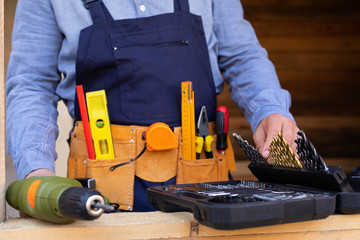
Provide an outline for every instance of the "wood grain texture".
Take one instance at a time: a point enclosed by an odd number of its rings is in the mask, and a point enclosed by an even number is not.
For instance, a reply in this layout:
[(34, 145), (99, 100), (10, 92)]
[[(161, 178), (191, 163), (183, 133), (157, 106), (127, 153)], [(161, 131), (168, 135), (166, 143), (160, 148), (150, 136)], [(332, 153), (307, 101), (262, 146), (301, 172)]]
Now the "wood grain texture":
[[(314, 144), (319, 153), (325, 158), (336, 159), (358, 159), (360, 164), (360, 118), (360, 100), (359, 96), (360, 80), (360, 1), (354, 0), (339, 1), (335, 0), (291, 0), (287, 1), (277, 0), (241, 0), (243, 5), (245, 18), (253, 25), (260, 42), (267, 51), (276, 68), (281, 85), (290, 92), (292, 99), (291, 110), (300, 128), (304, 130), (308, 137)], [(227, 90), (225, 85), (225, 91), (218, 96), (218, 104), (228, 106), (230, 115), (230, 132), (234, 131), (240, 134), (252, 144), (252, 131), (249, 124), (245, 122), (243, 114), (231, 100), (231, 95)], [(237, 146), (233, 144), (237, 160), (247, 159), (243, 152)]]
[(324, 0), (320, 1), (308, 0), (303, 1), (299, 0), (284, 1), (278, 0), (267, 0), (269, 1), (259, 0), (255, 1), (249, 0), (242, 0), (245, 10), (245, 17), (254, 21), (261, 21), (265, 22), (270, 21), (275, 22), (313, 22), (328, 21), (345, 22), (352, 21), (356, 22), (360, 20), (360, 2), (355, 0), (345, 0), (340, 2), (333, 0), (328, 1)]
[(90, 240), (91, 239), (245, 239), (260, 240), (265, 239), (269, 240), (290, 239), (324, 239), (328, 240), (337, 239), (357, 239), (360, 233), (360, 220), (359, 215), (332, 215), (325, 219), (253, 228), (242, 229), (226, 231), (213, 229), (197, 223), (191, 213), (180, 212), (174, 213), (151, 212), (149, 213), (124, 213), (104, 214), (99, 219), (92, 221), (77, 221), (71, 224), (64, 225), (60, 225), (42, 222), (34, 219), (12, 219), (5, 223), (0, 225), (0, 235), (2, 240), (11, 240), (24, 239), (24, 236), (27, 240), (58, 239), (75, 239), (79, 240), (84, 239)]
[[(299, 128), (305, 130), (306, 135), (314, 145), (318, 153), (325, 159), (344, 159), (348, 158), (353, 159), (358, 159), (357, 164), (360, 165), (359, 151), (360, 141), (359, 137), (360, 135), (360, 117), (356, 116), (350, 116), (346, 117), (342, 116), (320, 116), (312, 115), (310, 116), (306, 115), (304, 116), (298, 116), (296, 119)], [(231, 134), (234, 132), (241, 135), (245, 139), (252, 145), (255, 146), (252, 137), (252, 131), (243, 116), (231, 117), (229, 124), (229, 133)], [(248, 158), (247, 157), (237, 143), (231, 138), (236, 159), (240, 161)], [(342, 166), (342, 161), (337, 164)]]
[[(360, 0), (354, 0), (242, 0), (246, 17), (254, 27), (260, 42), (268, 51), (270, 59), (274, 62), (282, 86), (292, 94), (292, 109), (298, 124), (306, 133), (328, 165), (341, 165), (346, 172), (359, 165), (360, 157), (360, 102), (358, 94), (360, 87), (360, 43)], [(232, 231), (217, 231), (200, 225), (196, 230), (190, 228), (195, 225), (192, 215), (187, 213), (174, 213), (170, 214), (160, 213), (123, 213), (119, 214), (104, 215), (94, 222), (85, 222), (79, 221), (69, 225), (56, 225), (44, 223), (33, 219), (12, 219), (0, 225), (0, 239), (39, 239), (115, 239), (158, 239), (162, 238), (207, 239), (348, 239), (357, 239), (360, 233), (360, 215), (335, 215), (323, 220)], [(4, 6), (4, 0), (0, 0), (0, 169), (0, 220), (4, 218), (5, 201), (4, 196), (5, 189), (4, 148), (4, 60)], [(252, 132), (242, 113), (231, 100), (230, 93), (226, 91), (218, 97), (219, 104), (228, 106), (230, 114), (230, 132), (237, 132), (252, 143)], [(254, 179), (247, 167), (248, 160), (239, 147), (233, 142), (238, 168), (235, 178)]]
[(309, 22), (301, 21), (283, 21), (285, 22), (269, 21), (264, 22), (262, 21), (253, 21), (251, 22), (253, 26), (256, 30), (257, 36), (261, 39), (264, 37), (290, 37), (288, 36), (297, 37), (320, 37), (324, 38), (333, 37), (358, 37), (360, 34), (360, 23), (351, 21), (347, 22), (339, 22), (335, 20), (333, 21), (313, 21)]

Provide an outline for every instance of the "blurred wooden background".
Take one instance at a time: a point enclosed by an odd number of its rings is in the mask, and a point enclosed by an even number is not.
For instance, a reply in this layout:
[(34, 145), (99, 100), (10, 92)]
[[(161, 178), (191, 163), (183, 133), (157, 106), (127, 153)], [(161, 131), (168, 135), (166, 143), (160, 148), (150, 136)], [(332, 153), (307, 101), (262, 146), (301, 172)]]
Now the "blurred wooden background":
[[(360, 165), (360, 101), (359, 97), (360, 85), (360, 0), (242, 0), (246, 19), (251, 22), (263, 47), (267, 49), (269, 56), (276, 68), (282, 87), (288, 90), (292, 96), (292, 105), (291, 110), (294, 115), (299, 127), (303, 129), (318, 151), (328, 164), (342, 165), (348, 171), (354, 167)], [(218, 103), (228, 106), (231, 115), (230, 122), (230, 132), (238, 132), (246, 139), (252, 141), (252, 133), (248, 125), (244, 120), (243, 115), (231, 101), (229, 92), (225, 92), (218, 97)], [(247, 159), (241, 149), (233, 142), (237, 160), (241, 161)]]
[[(245, 18), (251, 22), (261, 43), (267, 50), (277, 70), (281, 84), (285, 89), (289, 90), (292, 96), (292, 111), (300, 128), (304, 131), (328, 164), (343, 165), (347, 171), (360, 164), (360, 102), (358, 93), (360, 89), (360, 0), (241, 0), (245, 13)], [(232, 102), (229, 94), (226, 90), (218, 99), (219, 104), (228, 106), (230, 113), (230, 133), (237, 132), (252, 143), (252, 133), (242, 114)], [(68, 129), (60, 124), (72, 125), (67, 116), (66, 110), (61, 103), (59, 120), (60, 126), (60, 136), (58, 147), (59, 158), (56, 163), (58, 175), (64, 175), (66, 171), (67, 146), (65, 140), (68, 135)], [(6, 66), (11, 47), (10, 39), (13, 17), (17, 0), (5, 0), (5, 64)], [(240, 148), (233, 142), (236, 158), (240, 167), (238, 175), (247, 174), (240, 171), (246, 169), (247, 159)], [(16, 178), (11, 161), (8, 156), (7, 161), (7, 182)]]

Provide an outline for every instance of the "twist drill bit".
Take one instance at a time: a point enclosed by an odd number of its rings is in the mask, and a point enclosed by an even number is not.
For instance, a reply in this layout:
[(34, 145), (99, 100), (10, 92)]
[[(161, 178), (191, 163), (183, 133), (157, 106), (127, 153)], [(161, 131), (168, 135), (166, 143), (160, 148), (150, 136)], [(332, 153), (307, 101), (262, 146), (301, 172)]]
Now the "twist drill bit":
[(284, 138), (280, 132), (278, 136), (274, 137), (270, 145), (270, 147), (269, 160), (275, 164), (273, 165), (292, 168), (302, 168), (303, 166), (299, 160), (291, 149), (289, 145)]
[(299, 131), (298, 133), (299, 137), (294, 141), (297, 143), (297, 150), (300, 160), (305, 163), (306, 168), (310, 170), (324, 171), (328, 171), (328, 168), (321, 156), (318, 154), (315, 148), (311, 142), (306, 136), (304, 132), (305, 131)]
[(246, 155), (248, 156), (252, 163), (258, 166), (267, 166), (269, 165), (267, 161), (262, 156), (258, 151), (239, 135), (235, 133), (231, 134), (238, 143), (243, 150)]
[(297, 145), (296, 147), (299, 158), (297, 158), (295, 154), (291, 149), (289, 145), (284, 138), (281, 133), (274, 137), (269, 148), (269, 156), (267, 160), (262, 157), (262, 156), (258, 151), (239, 135), (233, 132), (233, 136), (245, 153), (254, 164), (258, 166), (266, 166), (270, 165), (267, 161), (271, 162), (271, 165), (289, 168), (300, 168), (309, 170), (324, 171), (328, 171), (328, 168), (325, 163), (303, 131), (299, 131), (298, 134), (299, 135), (295, 141)]

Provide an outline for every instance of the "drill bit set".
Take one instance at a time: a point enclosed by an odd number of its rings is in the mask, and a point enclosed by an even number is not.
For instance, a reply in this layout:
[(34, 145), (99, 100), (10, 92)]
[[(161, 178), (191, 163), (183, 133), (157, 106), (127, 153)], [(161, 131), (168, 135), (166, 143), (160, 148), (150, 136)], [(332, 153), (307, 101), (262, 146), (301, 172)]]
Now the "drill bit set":
[(234, 229), (308, 220), (325, 218), (335, 212), (346, 214), (360, 213), (360, 193), (354, 191), (341, 167), (335, 166), (327, 166), (303, 131), (299, 131), (296, 142), (296, 153), (292, 151), (290, 147), (281, 134), (275, 137), (271, 143), (269, 156), (266, 160), (257, 150), (239, 135), (234, 132), (233, 136), (239, 145), (244, 151), (251, 161), (249, 168), (259, 181), (238, 180), (234, 181), (157, 186), (147, 189), (149, 203), (158, 209), (166, 212), (183, 211), (193, 212), (195, 219), (200, 223), (218, 229)]
[(193, 212), (195, 219), (200, 223), (216, 229), (235, 229), (301, 221), (326, 218), (335, 211), (336, 194), (303, 187), (243, 180), (236, 181), (201, 183), (163, 186), (156, 186), (148, 189), (148, 201), (155, 207), (165, 212), (184, 211), (188, 211)]
[(280, 132), (278, 136), (274, 137), (270, 146), (270, 151), (268, 159), (264, 159), (258, 151), (239, 135), (233, 132), (233, 137), (244, 151), (251, 161), (248, 167), (255, 176), (261, 181), (288, 184), (293, 184), (314, 187), (333, 191), (344, 192), (353, 192), (353, 189), (349, 183), (346, 175), (339, 166), (327, 166), (303, 131), (299, 131), (297, 139), (295, 140), (297, 150), (296, 155), (291, 149), (289, 145), (281, 134)]

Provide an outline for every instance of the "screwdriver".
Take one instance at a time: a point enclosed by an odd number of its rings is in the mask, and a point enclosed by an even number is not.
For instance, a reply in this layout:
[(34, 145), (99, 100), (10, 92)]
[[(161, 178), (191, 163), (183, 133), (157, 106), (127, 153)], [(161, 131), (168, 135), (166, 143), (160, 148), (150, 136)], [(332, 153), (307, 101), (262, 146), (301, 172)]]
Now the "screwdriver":
[(229, 125), (229, 118), (228, 109), (224, 106), (219, 106), (216, 110), (216, 119), (217, 139), (216, 149), (222, 154), (225, 154), (225, 150), (226, 150), (228, 146), (227, 141), (227, 136)]

